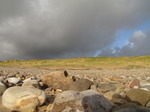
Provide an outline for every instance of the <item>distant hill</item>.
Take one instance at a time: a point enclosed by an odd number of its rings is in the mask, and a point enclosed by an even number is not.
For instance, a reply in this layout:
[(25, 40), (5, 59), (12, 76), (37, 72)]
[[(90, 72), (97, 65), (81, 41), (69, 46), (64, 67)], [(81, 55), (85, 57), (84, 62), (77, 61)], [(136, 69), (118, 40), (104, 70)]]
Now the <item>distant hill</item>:
[(59, 59), (41, 60), (13, 60), (1, 61), (0, 63), (0, 67), (11, 67), (28, 68), (33, 68), (50, 69), (141, 69), (150, 68), (150, 56), (135, 56), (133, 57), (89, 57), (83, 58), (65, 59)]

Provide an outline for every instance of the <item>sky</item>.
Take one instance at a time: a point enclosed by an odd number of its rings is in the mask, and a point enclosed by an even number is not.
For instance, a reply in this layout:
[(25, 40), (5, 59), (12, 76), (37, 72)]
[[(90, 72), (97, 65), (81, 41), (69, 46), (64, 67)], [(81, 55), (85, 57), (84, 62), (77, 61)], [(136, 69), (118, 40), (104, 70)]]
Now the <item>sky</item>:
[(92, 57), (101, 56), (108, 57), (112, 56), (116, 57), (121, 56), (133, 56), (150, 55), (150, 43), (149, 45), (150, 39), (150, 0), (1, 0), (0, 3), (0, 61), (12, 59), (20, 60), (37, 59), (50, 59), (67, 58), (88, 57)]

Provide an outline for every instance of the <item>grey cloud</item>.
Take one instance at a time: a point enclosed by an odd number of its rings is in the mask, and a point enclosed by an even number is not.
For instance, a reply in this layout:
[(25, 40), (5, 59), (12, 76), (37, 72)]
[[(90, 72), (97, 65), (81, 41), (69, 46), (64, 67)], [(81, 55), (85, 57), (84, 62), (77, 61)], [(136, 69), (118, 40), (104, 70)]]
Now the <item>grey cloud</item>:
[(3, 20), (4, 21), (9, 18), (13, 18), (17, 16), (22, 16), (28, 13), (27, 9), (30, 9), (31, 7), (29, 3), (29, 0), (0, 0), (0, 20), (2, 21)]
[(112, 0), (114, 1), (106, 0), (45, 0), (40, 0), (38, 1), (34, 0), (30, 0), (30, 8), (22, 8), (23, 2), (20, 2), (20, 6), (19, 9), (22, 9), (23, 12), (17, 12), (17, 8), (14, 14), (8, 14), (9, 17), (16, 15), (15, 17), (10, 20), (3, 21), (3, 23), (0, 27), (0, 47), (2, 52), (0, 55), (0, 60), (11, 59), (29, 59), (60, 58), (69, 58), (78, 57), (93, 56), (99, 50), (109, 46), (115, 41), (115, 35), (118, 29), (131, 29), (139, 25), (144, 21), (150, 16), (149, 12), (150, 8), (148, 4), (150, 4), (149, 0), (140, 1), (142, 0)]

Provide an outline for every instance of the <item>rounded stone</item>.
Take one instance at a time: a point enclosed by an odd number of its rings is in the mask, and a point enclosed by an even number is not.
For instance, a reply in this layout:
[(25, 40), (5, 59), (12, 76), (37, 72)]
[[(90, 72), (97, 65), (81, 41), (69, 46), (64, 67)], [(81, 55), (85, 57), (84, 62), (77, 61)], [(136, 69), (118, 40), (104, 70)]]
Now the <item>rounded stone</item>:
[(35, 88), (19, 87), (15, 86), (17, 87), (11, 87), (9, 88), (3, 93), (2, 98), (2, 104), (7, 108), (12, 110), (23, 111), (28, 111), (32, 112), (35, 111), (36, 107), (42, 105), (45, 101), (46, 97), (45, 93), (41, 90)]

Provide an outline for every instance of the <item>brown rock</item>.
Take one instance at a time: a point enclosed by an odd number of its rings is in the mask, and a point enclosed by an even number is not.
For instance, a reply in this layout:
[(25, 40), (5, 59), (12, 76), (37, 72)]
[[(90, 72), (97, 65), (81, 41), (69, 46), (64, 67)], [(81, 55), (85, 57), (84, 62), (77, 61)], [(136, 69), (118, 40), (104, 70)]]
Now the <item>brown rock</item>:
[(132, 80), (129, 84), (129, 87), (132, 88), (140, 88), (141, 87), (140, 82), (138, 79), (136, 79)]
[(90, 89), (90, 86), (93, 84), (90, 80), (86, 79), (80, 79), (76, 81), (71, 83), (69, 89), (70, 90), (78, 91), (78, 92)]
[(72, 76), (69, 76), (67, 72), (65, 71), (55, 71), (47, 74), (43, 74), (41, 78), (42, 81), (44, 85), (48, 85), (46, 86), (50, 87), (54, 89), (57, 89), (68, 90), (70, 83), (74, 82), (73, 81)]
[(147, 91), (140, 89), (132, 89), (126, 93), (125, 99), (130, 102), (134, 102), (143, 106), (147, 105), (146, 104), (150, 99), (150, 92), (148, 91)]

